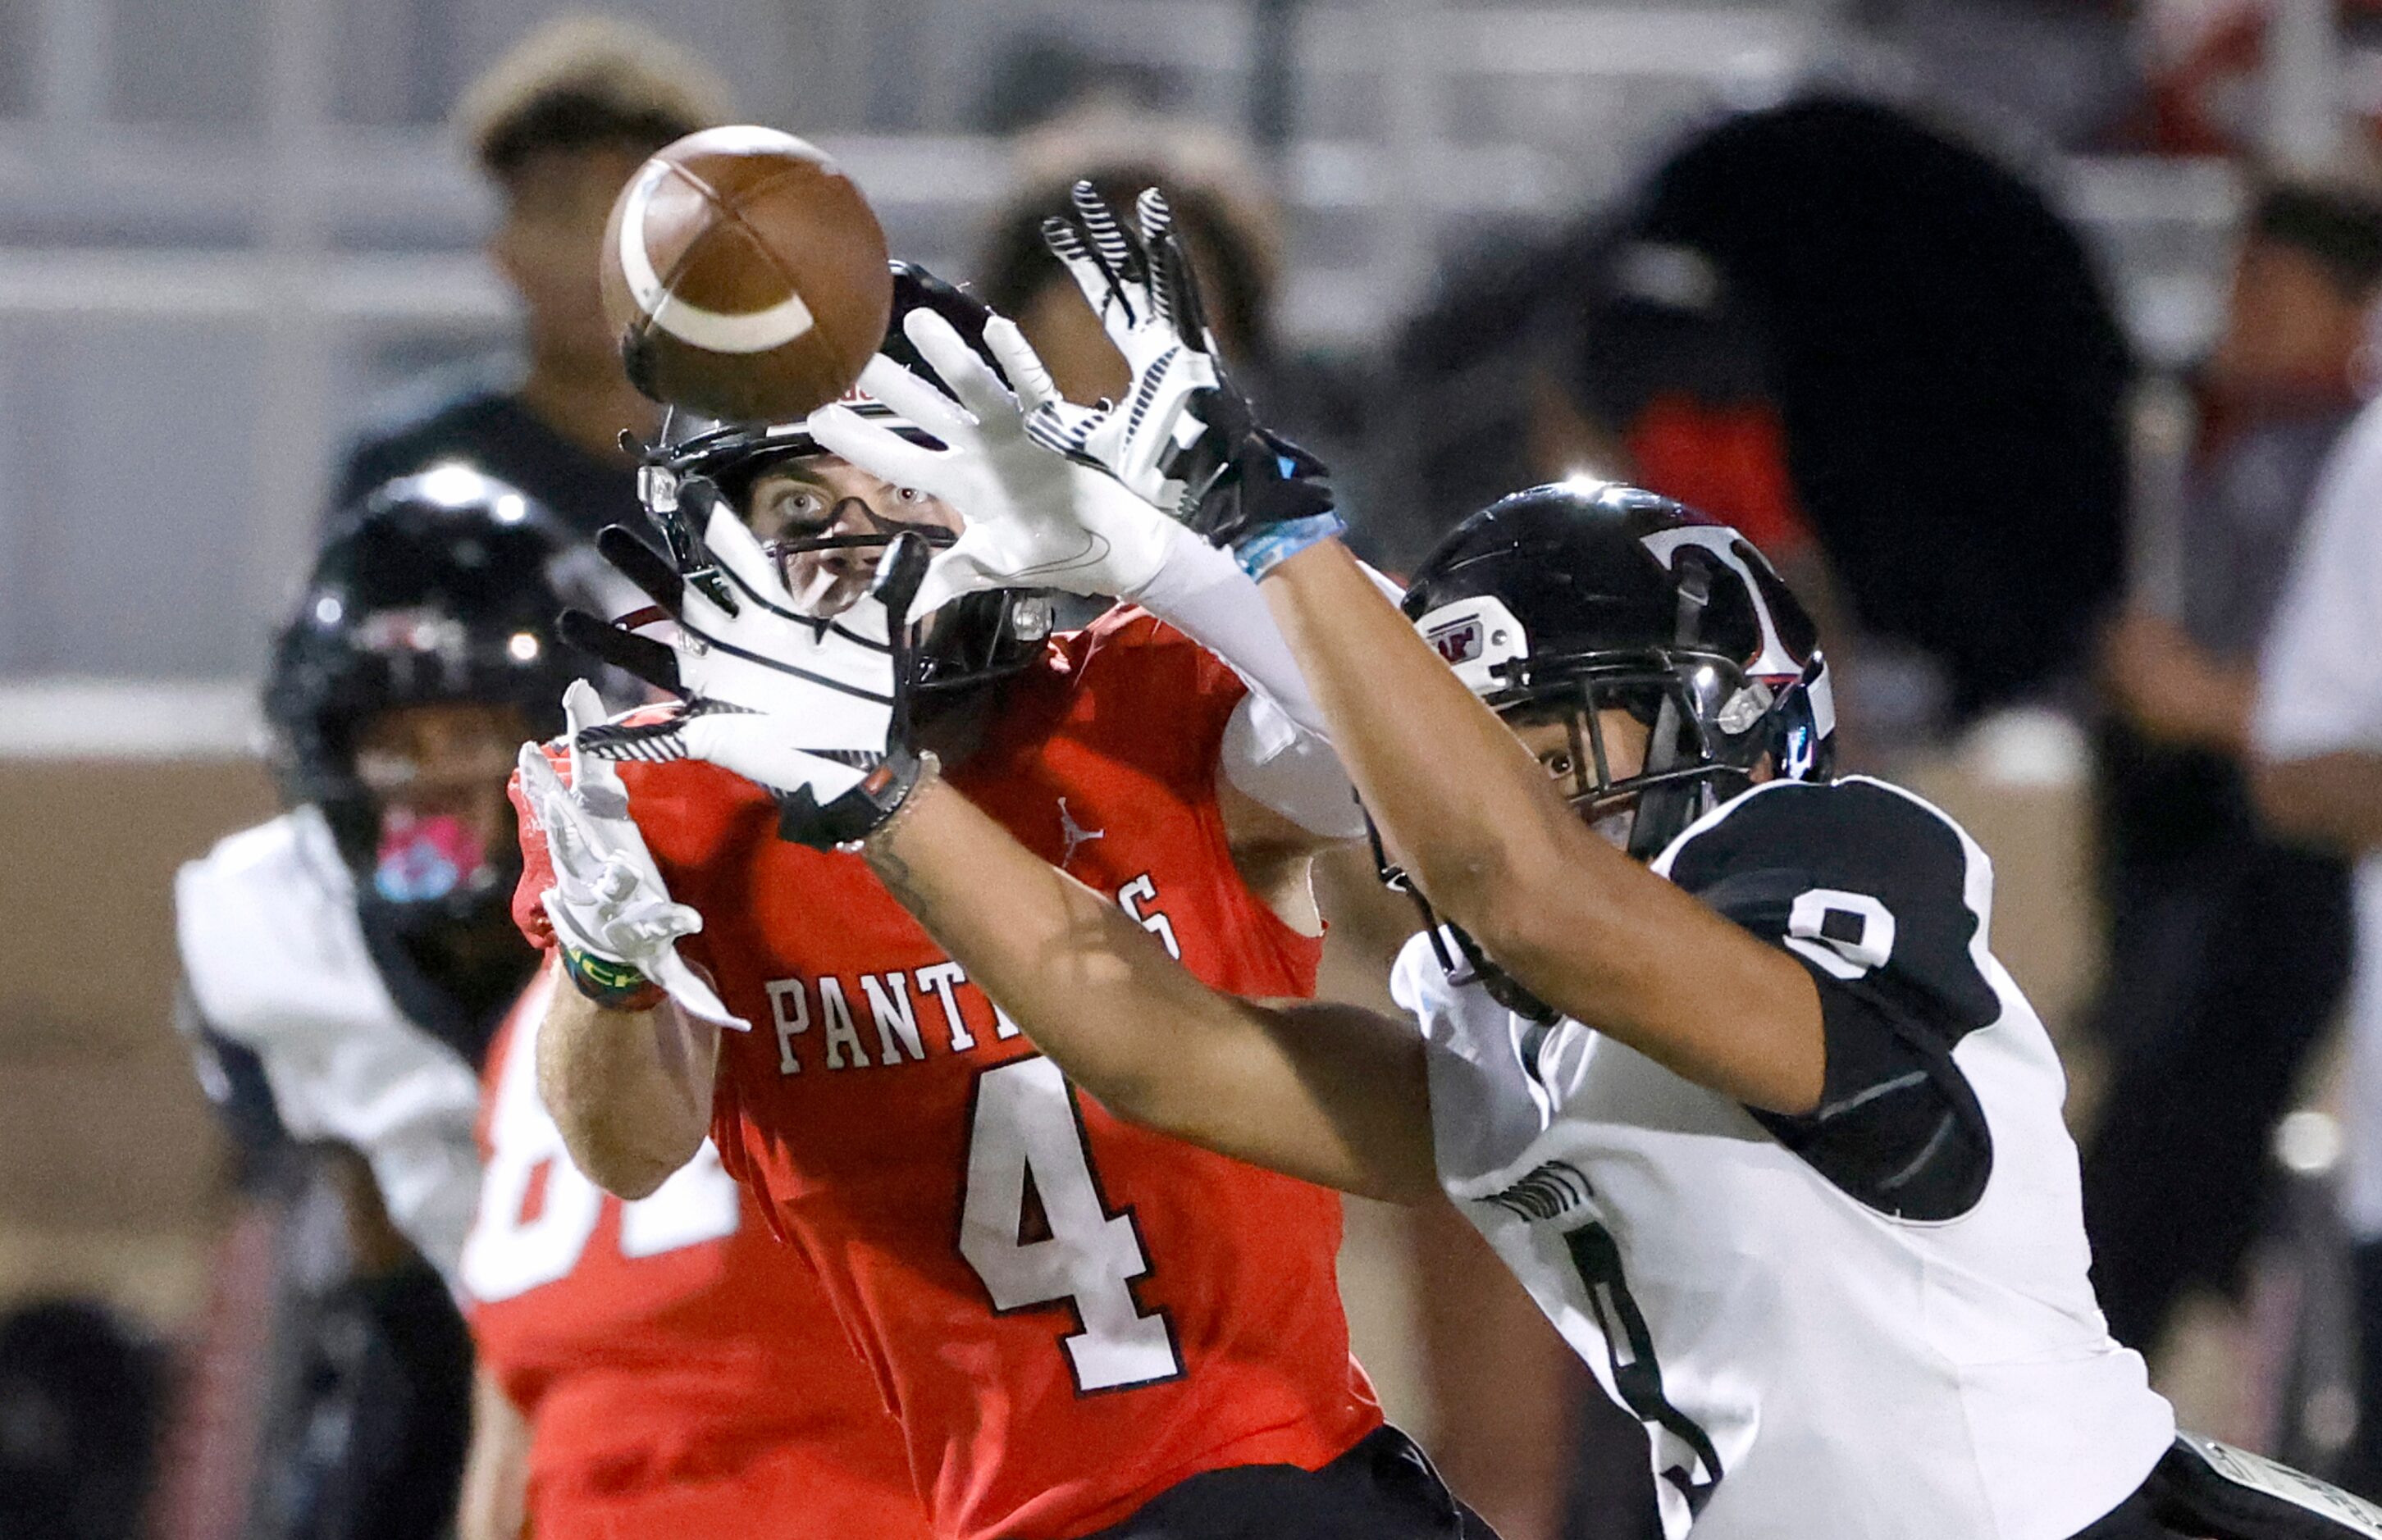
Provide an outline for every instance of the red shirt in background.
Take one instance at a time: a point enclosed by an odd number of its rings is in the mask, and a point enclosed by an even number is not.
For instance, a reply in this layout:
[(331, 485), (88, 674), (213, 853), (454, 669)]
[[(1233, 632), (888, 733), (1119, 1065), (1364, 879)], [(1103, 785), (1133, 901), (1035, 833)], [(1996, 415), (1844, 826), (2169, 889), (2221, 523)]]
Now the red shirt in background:
[(532, 1534), (585, 1540), (669, 1535), (673, 1540), (743, 1540), (751, 1535), (837, 1535), (925, 1540), (929, 1532), (912, 1487), (898, 1429), (802, 1253), (771, 1237), (755, 1204), (722, 1169), (710, 1145), (652, 1196), (630, 1204), (602, 1192), (574, 1168), (535, 1089), (535, 1034), (558, 972), (549, 965), (516, 1007), (488, 1055), (481, 1128), (487, 1165), (480, 1215), (460, 1260), (478, 1357), (532, 1426), (528, 1508)]

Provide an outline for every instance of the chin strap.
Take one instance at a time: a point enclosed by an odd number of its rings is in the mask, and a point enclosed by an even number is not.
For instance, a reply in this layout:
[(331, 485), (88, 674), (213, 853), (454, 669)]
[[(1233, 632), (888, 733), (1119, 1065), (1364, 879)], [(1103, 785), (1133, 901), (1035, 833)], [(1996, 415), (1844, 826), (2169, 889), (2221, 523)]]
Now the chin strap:
[[(1486, 957), (1463, 927), (1438, 918), (1428, 899), (1402, 868), (1389, 861), (1378, 826), (1367, 813), (1364, 820), (1380, 876), (1387, 887), (1409, 896), (1421, 918), (1426, 936), (1442, 969), (1454, 983), (1479, 982), (1499, 1005), (1541, 1027), (1552, 1026), (1563, 1014), (1541, 1000)], [(1448, 938), (1452, 938), (1461, 961), (1448, 951)]]

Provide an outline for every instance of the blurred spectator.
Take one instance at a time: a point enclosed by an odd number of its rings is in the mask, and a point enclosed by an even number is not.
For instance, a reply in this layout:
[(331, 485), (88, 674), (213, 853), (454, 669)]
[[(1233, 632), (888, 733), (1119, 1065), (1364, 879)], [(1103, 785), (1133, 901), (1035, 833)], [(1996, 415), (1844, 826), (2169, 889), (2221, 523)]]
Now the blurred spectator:
[(0, 1319), (0, 1540), (137, 1540), (151, 1480), (165, 1390), (161, 1356), (103, 1307), (83, 1302), (60, 1301), (29, 1305)]
[(2261, 658), (2249, 737), (2256, 805), (2277, 830), (2352, 859), (2355, 963), (2348, 1009), (2347, 1144), (2340, 1215), (2354, 1246), (2359, 1319), (2359, 1407), (2356, 1430), (2339, 1474), (2345, 1484), (2371, 1497), (2382, 1497), (2382, 672), (2375, 664), (2374, 635), (2382, 609), (2382, 403), (2364, 408), (2327, 467)]
[(1866, 698), (1857, 683), (1855, 629), (1838, 599), (1836, 579), (1797, 497), (1767, 338), (1717, 265), (1693, 246), (1639, 238), (1625, 232), (1590, 247), (1582, 288), (1552, 310), (1567, 323), (1549, 328), (1570, 345), (1533, 371), (1529, 422), (1534, 480), (1584, 473), (1614, 476), (1677, 500), (1737, 528), (1771, 559), (1821, 626), (1836, 685), (1839, 764), (1860, 765), (1866, 723), (1858, 710)]
[(2141, 102), (2116, 139), (2118, 147), (2189, 156), (2275, 154), (2294, 147), (2278, 141), (2278, 113), (2289, 116), (2294, 104), (2275, 100), (2278, 74), (2290, 76), (2290, 88), (2310, 92), (2326, 102), (2334, 130), (2355, 129), (2358, 142), (2330, 145), (2326, 157), (2373, 153), (2382, 127), (2381, 106), (2340, 49), (2370, 49), (2382, 35), (2382, 0), (2327, 0), (2316, 29), (2297, 28), (2299, 47), (2314, 51), (2294, 53), (2285, 0), (2139, 0), (2135, 55), (2145, 76)]
[(1700, 253), (1761, 336), (1796, 496), (1864, 631), (1922, 650), (1940, 663), (1958, 718), (2037, 693), (2081, 660), (2093, 619), (2120, 581), (2126, 403), (2131, 368), (2123, 332), (2079, 236), (2027, 176), (1918, 115), (1880, 104), (1818, 94), (1733, 118), (1695, 139), (1651, 177), (1627, 226), (1634, 241)]
[(1734, 525), (1776, 563), (1800, 556), (1812, 544), (1788, 475), (1785, 434), (1771, 384), (1766, 341), (1713, 263), (1693, 247), (1623, 238), (1606, 247), (1578, 317), (1575, 346), (1550, 371), (1555, 377), (1539, 394), (1534, 434), (1541, 474), (1552, 477), (1581, 465), (1597, 466)]
[(1013, 319), (1037, 348), (1063, 395), (1081, 403), (1123, 397), (1131, 385), (1131, 373), (1069, 275), (1049, 250), (1040, 229), (1045, 219), (1072, 214), (1071, 188), (1077, 177), (1089, 177), (1114, 210), (1130, 211), (1144, 188), (1162, 189), (1197, 274), (1208, 319), (1231, 366), (1258, 390), (1277, 359), (1272, 313), (1279, 267), (1279, 234), (1264, 201), (1215, 177), (1191, 173), (1156, 160), (1104, 161), (1088, 166), (1070, 165), (1061, 175), (1031, 185), (997, 213), (986, 235), (974, 275), (976, 294), (994, 310)]
[(2203, 421), (2179, 516), (2179, 602), (2166, 615), (2140, 596), (2106, 634), (2101, 670), (2110, 710), (2101, 754), (2104, 883), (2111, 926), (2109, 969), (2094, 1021), (2115, 1060), (2103, 1118), (2083, 1155), (2085, 1211), (2100, 1300), (2119, 1341), (2154, 1351), (2181, 1293), (2194, 1284), (2231, 1291), (2275, 1187), (2267, 1143), (2312, 1047), (2328, 1026), (2349, 972), (2351, 939), (2347, 873), (2338, 860), (2276, 838), (2258, 826), (2242, 771), (2254, 668), (2319, 470), (2358, 407), (2353, 385), (2368, 306), (2382, 277), (2382, 208), (2345, 191), (2280, 185), (2257, 200), (2236, 265), (2225, 333), (2197, 385)]
[(658, 409), (629, 385), (598, 299), (597, 266), (602, 235), (617, 192), (645, 157), (681, 136), (725, 120), (727, 93), (712, 73), (657, 34), (610, 20), (570, 18), (533, 33), (471, 87), (456, 116), (477, 166), (500, 195), (502, 213), (487, 253), (523, 304), (526, 368), (515, 383), (469, 385), (410, 420), (375, 431), (354, 446), (338, 480), (337, 507), (348, 507), (374, 486), (443, 460), (459, 460), (524, 491), (583, 535), (635, 514), (634, 464), (617, 446), (624, 428), (649, 437), (658, 425)]
[(2078, 664), (2093, 617), (2119, 580), (2130, 356), (2115, 313), (2078, 236), (2029, 179), (1952, 134), (1895, 106), (1821, 93), (1729, 117), (1679, 147), (1612, 218), (1493, 252), (1441, 282), (1439, 305), (1401, 339), (1380, 443), (1397, 495), (1395, 548), (1417, 553), (1469, 507), (1553, 467), (1570, 428), (1589, 470), (1671, 479), (1675, 494), (1779, 532), (1808, 525), (1860, 629), (1934, 660), (1957, 718), (2038, 693)]

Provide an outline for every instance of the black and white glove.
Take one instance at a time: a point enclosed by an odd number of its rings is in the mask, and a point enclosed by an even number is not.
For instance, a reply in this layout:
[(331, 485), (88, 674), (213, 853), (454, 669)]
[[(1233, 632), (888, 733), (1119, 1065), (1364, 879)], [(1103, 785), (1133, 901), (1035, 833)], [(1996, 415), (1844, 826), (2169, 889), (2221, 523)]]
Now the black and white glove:
[(991, 316), (983, 329), (987, 348), (1016, 388), (1013, 392), (943, 315), (920, 308), (904, 317), (904, 336), (948, 387), (950, 395), (885, 355), (873, 359), (861, 377), (861, 387), (944, 446), (939, 449), (914, 443), (840, 405), (821, 408), (807, 422), (818, 445), (890, 483), (930, 494), (961, 513), (965, 526), (954, 544), (935, 556), (913, 605), (925, 614), (963, 594), (1001, 588), (1041, 587), (1139, 601), (1181, 544), (1214, 559), (1189, 533), (1099, 471), (1056, 455), (1026, 433), (1028, 412), (1062, 399), (1029, 344), (1007, 318)]
[(928, 557), (925, 541), (912, 533), (897, 537), (883, 556), (869, 596), (830, 620), (800, 615), (773, 563), (711, 483), (697, 480), (680, 486), (681, 535), (693, 535), (694, 570), (682, 571), (621, 526), (608, 527), (597, 538), (600, 552), (677, 624), (669, 642), (640, 635), (634, 622), (608, 623), (580, 610), (562, 617), (565, 639), (681, 699), (679, 709), (651, 724), (612, 723), (580, 729), (573, 741), (585, 755), (601, 760), (661, 762), (692, 758), (718, 764), (770, 790), (779, 802), (780, 837), (822, 849), (855, 843), (890, 817), (916, 781), (921, 763), (908, 745), (909, 608)]
[(1251, 406), (1224, 371), (1203, 312), (1190, 263), (1162, 194), (1150, 188), (1136, 200), (1136, 230), (1126, 229), (1087, 181), (1074, 189), (1075, 218), (1046, 221), (1044, 238), (1086, 296), (1135, 373), (1127, 399), (1095, 409), (1046, 401), (1027, 420), (1037, 440), (1101, 470), (1234, 556), (1254, 577), (1314, 542), (1342, 532), (1323, 464), (1257, 422)]

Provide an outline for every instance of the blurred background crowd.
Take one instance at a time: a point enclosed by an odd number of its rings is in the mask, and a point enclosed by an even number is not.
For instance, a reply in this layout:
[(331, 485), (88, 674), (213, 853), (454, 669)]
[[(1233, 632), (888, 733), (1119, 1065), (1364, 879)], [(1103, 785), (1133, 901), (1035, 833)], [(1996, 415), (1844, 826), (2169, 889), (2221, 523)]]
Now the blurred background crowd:
[[(539, 0), (0, 0), (0, 1537), (260, 1534), (306, 1441), (365, 1437), (351, 1426), (275, 1431), (255, 1403), (276, 1300), (363, 1289), (374, 1331), (437, 1335), (444, 1293), (373, 1210), (367, 1167), (285, 1153), (338, 1138), (258, 1120), (203, 1029), (176, 1033), (175, 867), (276, 807), (259, 683), (327, 523), (387, 481), (459, 458), (523, 488), (581, 533), (633, 514), (633, 467), (615, 438), (658, 423), (624, 379), (594, 299), (595, 242), (617, 188), (645, 153), (694, 126), (751, 118), (819, 141), (868, 192), (894, 247), (1021, 320), (1071, 397), (1111, 395), (1126, 376), (1037, 234), (1072, 177), (1170, 188), (1230, 353), (1270, 413), (1338, 471), (1363, 551), (1393, 573), (1494, 495), (1570, 475), (1634, 480), (1739, 525), (1813, 602), (1838, 671), (1848, 763), (1911, 783), (1973, 829), (2001, 874), (1996, 941), (2069, 1055), (2100, 1298), (2191, 1424), (2382, 1494), (2382, 1159), (2381, 988), (2382, 892), (2360, 912), (2354, 862), (2382, 837), (2382, 682), (2355, 623), (2382, 593), (2337, 575), (2382, 544), (2382, 426), (2359, 420), (2382, 374), (2382, 4), (2327, 0), (645, 0), (596, 18)], [(1451, 1219), (1357, 1208), (1343, 1278), (1364, 1354), (1397, 1413), (1513, 1540), (1641, 1533), (1607, 1500), (1611, 1459), (1567, 1354)], [(1342, 988), (1378, 991), (1356, 866), (1335, 875)], [(2259, 727), (2288, 698), (2345, 724), (2340, 743)], [(436, 1534), (443, 1517), (383, 1514), (387, 1534)]]

